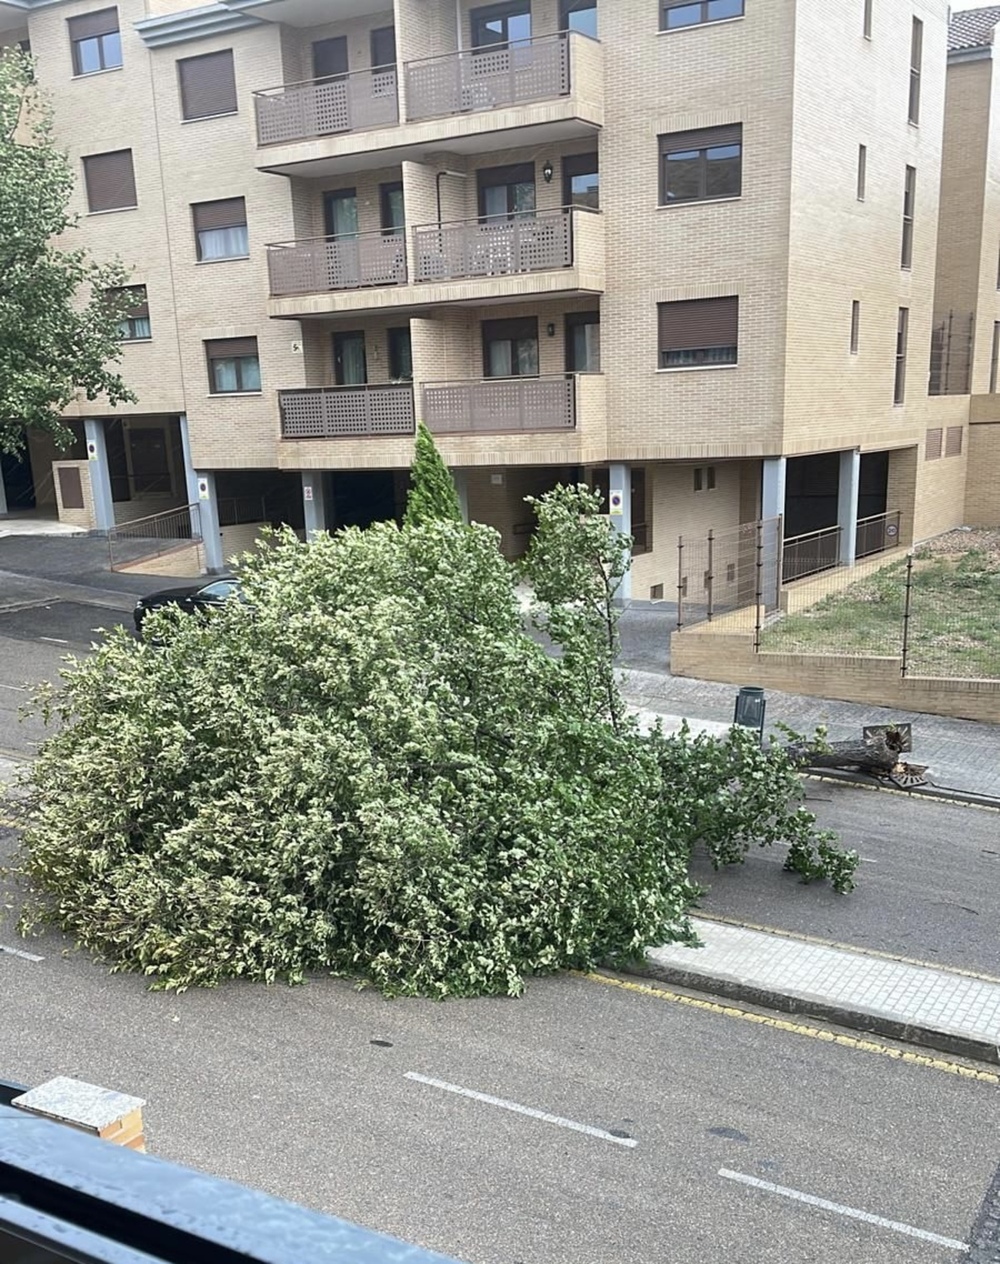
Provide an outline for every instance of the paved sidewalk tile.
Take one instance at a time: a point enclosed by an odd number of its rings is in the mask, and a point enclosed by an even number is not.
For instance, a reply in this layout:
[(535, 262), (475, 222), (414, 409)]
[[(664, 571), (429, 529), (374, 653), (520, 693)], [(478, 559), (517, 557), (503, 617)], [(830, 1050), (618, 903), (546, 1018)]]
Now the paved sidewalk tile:
[(696, 918), (692, 922), (705, 947), (694, 949), (675, 944), (649, 951), (649, 964), (663, 973), (679, 972), (740, 986), (748, 990), (779, 995), (832, 1010), (864, 1016), (899, 1027), (918, 1028), (956, 1040), (1000, 1046), (1000, 982), (964, 975), (829, 946)]

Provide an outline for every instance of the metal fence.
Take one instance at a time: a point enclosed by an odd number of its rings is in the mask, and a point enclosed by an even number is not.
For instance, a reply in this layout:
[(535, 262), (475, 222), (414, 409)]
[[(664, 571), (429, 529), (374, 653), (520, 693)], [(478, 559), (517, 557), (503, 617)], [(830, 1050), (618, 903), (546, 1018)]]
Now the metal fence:
[(200, 504), (192, 504), (116, 525), (108, 532), (109, 563), (111, 571), (138, 560), (157, 557), (184, 545), (201, 543), (202, 538)]
[(766, 652), (886, 658), (897, 661), (902, 677), (1000, 680), (1000, 532), (995, 546), (962, 548), (953, 535), (915, 550), (904, 558), (845, 584), (844, 569), (830, 570), (807, 582), (809, 605), (764, 623), (758, 647)]
[(709, 531), (706, 537), (679, 537), (677, 549), (676, 604), (678, 629), (738, 611), (746, 612), (748, 627), (752, 627), (758, 641), (763, 618), (778, 607), (781, 582), (781, 518), (774, 518), (746, 523), (725, 531)]
[(959, 394), (968, 394), (970, 390), (975, 324), (975, 313), (957, 313), (952, 310), (935, 316), (932, 331), (929, 370), (928, 393), (933, 396)]

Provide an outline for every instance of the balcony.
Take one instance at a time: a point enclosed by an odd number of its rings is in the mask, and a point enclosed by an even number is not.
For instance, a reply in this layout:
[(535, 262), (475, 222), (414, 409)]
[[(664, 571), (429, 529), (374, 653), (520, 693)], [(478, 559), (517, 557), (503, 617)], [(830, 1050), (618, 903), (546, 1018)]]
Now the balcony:
[(274, 318), (297, 319), (351, 311), (418, 309), (447, 304), (595, 295), (605, 291), (604, 221), (600, 213), (579, 206), (512, 220), (469, 220), (413, 228), (409, 269), (403, 236), (371, 233), (347, 240), (287, 242), (267, 247), (271, 297), (268, 313)]
[(423, 420), (432, 434), (446, 434), (572, 432), (577, 425), (575, 374), (547, 377), (519, 377), (425, 383), (423, 389)]
[(267, 247), (268, 270), (271, 297), (283, 297), (402, 285), (407, 281), (405, 240), (401, 234), (378, 233), (366, 233), (350, 239), (331, 240), (323, 238), (274, 244)]
[(395, 125), (399, 118), (396, 72), (394, 68), (376, 70), (366, 69), (349, 73), (335, 80), (307, 81), (254, 92), (258, 146), (278, 145), (298, 140), (330, 136)]
[(409, 383), (399, 384), (346, 386), (279, 391), (279, 402), (282, 438), (288, 440), (315, 439), (349, 439), (412, 435), (415, 429), (413, 388)]
[(592, 138), (604, 123), (603, 50), (599, 42), (578, 32), (565, 32), (509, 46), (457, 51), (408, 63), (403, 68), (404, 118), (400, 120), (396, 69), (356, 71), (336, 80), (292, 84), (255, 92), (259, 170), (308, 178), (397, 165), (404, 161), (423, 162), (443, 149), (468, 156), (529, 144), (522, 133), (529, 128), (531, 145), (550, 145), (573, 139)]

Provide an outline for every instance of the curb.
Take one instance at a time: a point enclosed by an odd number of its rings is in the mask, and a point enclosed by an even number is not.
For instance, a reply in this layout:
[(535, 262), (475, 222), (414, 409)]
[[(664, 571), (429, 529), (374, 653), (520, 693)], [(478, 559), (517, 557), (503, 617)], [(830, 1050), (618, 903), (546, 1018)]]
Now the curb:
[(827, 781), (921, 799), (946, 802), (1000, 811), (1000, 797), (981, 794), (976, 792), (930, 785), (913, 787), (887, 785), (865, 774), (836, 769), (811, 770), (805, 767), (802, 772), (803, 777), (816, 781)]
[(647, 959), (644, 963), (631, 964), (627, 972), (641, 978), (653, 979), (690, 990), (773, 1010), (822, 1020), (844, 1027), (984, 1063), (992, 1067), (1000, 1066), (1000, 1049), (997, 1044), (918, 1025), (906, 1024), (859, 1009), (851, 1009), (808, 997), (761, 988), (724, 978), (663, 965)]

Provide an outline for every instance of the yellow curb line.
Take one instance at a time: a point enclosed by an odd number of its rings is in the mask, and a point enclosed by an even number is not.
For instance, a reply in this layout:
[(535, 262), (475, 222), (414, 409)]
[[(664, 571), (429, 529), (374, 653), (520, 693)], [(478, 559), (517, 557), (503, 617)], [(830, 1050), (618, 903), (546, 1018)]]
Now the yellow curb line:
[(678, 993), (670, 990), (620, 979), (594, 972), (574, 972), (577, 976), (592, 982), (667, 1001), (721, 1016), (738, 1019), (769, 1028), (864, 1052), (990, 1084), (1000, 1085), (1000, 1073), (975, 1069), (949, 1060), (893, 1047), (880, 1042), (757, 1013), (735, 1006)]
[(867, 948), (852, 944), (829, 940), (779, 928), (747, 922), (697, 909), (690, 915), (696, 919), (714, 922), (821, 946), (851, 952), (857, 955), (875, 957), (995, 984), (1000, 984), (1000, 977), (993, 976), (962, 968)]

